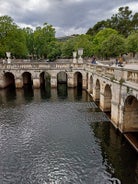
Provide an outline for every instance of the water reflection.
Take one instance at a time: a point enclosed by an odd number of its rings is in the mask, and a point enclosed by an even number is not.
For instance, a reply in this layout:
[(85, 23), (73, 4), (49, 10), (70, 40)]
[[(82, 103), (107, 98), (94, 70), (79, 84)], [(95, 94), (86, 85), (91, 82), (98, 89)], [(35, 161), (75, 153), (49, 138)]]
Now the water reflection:
[(58, 97), (62, 99), (66, 99), (68, 96), (67, 83), (58, 83), (57, 89)]
[[(107, 171), (109, 173), (111, 173), (111, 177), (110, 181), (118, 181), (118, 180), (114, 178), (119, 178), (121, 182), (119, 183), (128, 184), (137, 184), (138, 182), (138, 175), (137, 171), (138, 167), (138, 163), (137, 154), (128, 143), (123, 136), (117, 131), (114, 128), (109, 122), (98, 122), (96, 123), (91, 123), (90, 126), (95, 135), (98, 139), (101, 146), (102, 151), (103, 163), (104, 164), (106, 165)], [(113, 178), (114, 180), (111, 179)]]
[(76, 87), (74, 91), (74, 93), (75, 99), (80, 100), (82, 99), (82, 85), (80, 85)]
[(25, 85), (23, 89), (24, 93), (24, 97), (27, 101), (31, 101), (32, 100), (34, 96), (34, 92), (32, 86), (30, 85), (26, 85), (26, 87)]
[(46, 88), (44, 85), (43, 87), (41, 87), (40, 91), (41, 95), (41, 98), (44, 99), (49, 99), (51, 96), (51, 87), (50, 86), (46, 86)]
[(107, 116), (103, 113), (91, 99), (87, 93), (78, 88), (74, 89), (68, 89), (64, 85), (58, 89), (45, 88), (35, 90), (31, 89), (11, 91), (3, 90), (0, 91), (0, 169), (0, 183), (5, 184), (26, 184), (30, 183), (43, 184), (59, 183), (88, 184), (112, 184), (121, 182), (123, 184), (138, 184), (138, 159), (136, 153), (120, 134), (120, 133), (116, 131), (108, 120)]

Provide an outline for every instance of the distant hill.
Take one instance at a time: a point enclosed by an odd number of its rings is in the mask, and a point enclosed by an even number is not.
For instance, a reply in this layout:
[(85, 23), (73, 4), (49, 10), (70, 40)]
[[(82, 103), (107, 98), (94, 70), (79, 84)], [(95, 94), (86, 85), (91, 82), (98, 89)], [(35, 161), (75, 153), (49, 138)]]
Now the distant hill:
[(79, 35), (69, 35), (71, 36), (67, 36), (57, 37), (57, 40), (61, 41), (65, 41), (71, 38), (73, 38)]

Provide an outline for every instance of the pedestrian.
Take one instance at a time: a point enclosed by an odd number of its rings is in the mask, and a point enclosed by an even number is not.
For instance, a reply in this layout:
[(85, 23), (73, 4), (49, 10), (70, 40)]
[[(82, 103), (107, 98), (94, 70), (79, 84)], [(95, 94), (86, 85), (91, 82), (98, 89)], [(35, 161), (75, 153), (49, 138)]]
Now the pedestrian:
[(90, 63), (95, 64), (96, 64), (96, 59), (94, 55), (92, 58), (92, 62)]
[(118, 58), (116, 58), (115, 63), (117, 66), (118, 64)]
[(118, 66), (123, 67), (122, 63), (123, 65), (123, 60), (122, 55), (120, 58), (119, 56), (119, 61)]

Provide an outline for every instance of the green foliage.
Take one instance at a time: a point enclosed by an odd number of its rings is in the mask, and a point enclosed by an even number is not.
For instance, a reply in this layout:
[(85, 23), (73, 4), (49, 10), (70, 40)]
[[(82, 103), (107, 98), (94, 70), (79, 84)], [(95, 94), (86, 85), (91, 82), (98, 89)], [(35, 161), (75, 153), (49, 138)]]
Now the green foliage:
[(125, 44), (125, 40), (121, 35), (117, 34), (111, 34), (106, 40), (102, 42), (101, 47), (101, 51), (103, 55), (103, 57), (107, 58), (110, 57), (115, 57), (120, 55), (121, 54), (126, 52)]
[(50, 61), (54, 61), (55, 59), (60, 58), (61, 54), (61, 43), (60, 43), (56, 41), (51, 41), (48, 45), (47, 53), (47, 57)]
[(101, 21), (97, 23), (91, 28), (87, 31), (87, 34), (94, 35), (100, 31), (106, 28), (111, 28), (117, 30), (119, 34), (121, 34), (125, 36), (126, 37), (133, 31), (138, 29), (138, 13), (135, 13), (133, 16), (131, 9), (130, 11), (128, 6), (124, 7), (120, 7), (118, 10), (118, 13), (113, 15), (110, 19), (104, 20)]
[(106, 28), (102, 30), (97, 33), (94, 38), (93, 41), (94, 55), (97, 55), (99, 57), (103, 57), (103, 42), (107, 40), (112, 35), (116, 35), (118, 34), (117, 31), (110, 28)]
[(24, 33), (13, 21), (9, 16), (4, 16), (0, 17), (0, 49), (0, 55), (1, 57), (5, 57), (5, 53), (8, 51), (9, 51), (16, 57), (25, 57), (27, 53), (26, 41)]
[(138, 32), (133, 32), (132, 34), (131, 32), (131, 36), (130, 34), (126, 40), (126, 42), (127, 52), (131, 52), (135, 55), (136, 52), (138, 52)]
[(71, 38), (65, 42), (62, 43), (61, 52), (62, 50), (62, 57), (65, 58), (72, 58), (72, 55), (73, 51), (78, 51), (79, 48), (83, 48), (84, 50), (83, 57), (91, 57), (93, 54), (92, 42), (93, 38), (89, 35), (80, 35), (78, 36), (77, 36), (73, 38)]
[(79, 47), (84, 49), (83, 57), (90, 57), (93, 55), (100, 58), (116, 57), (124, 53), (131, 52), (135, 55), (136, 52), (138, 52), (138, 12), (133, 15), (131, 10), (129, 10), (129, 7), (120, 7), (117, 14), (115, 14), (109, 19), (98, 22), (91, 28), (87, 32), (85, 35), (73, 35), (64, 39), (65, 40), (59, 40), (55, 38), (55, 30), (52, 26), (45, 22), (41, 28), (41, 26), (37, 27), (33, 30), (29, 27), (21, 29), (14, 22), (12, 18), (6, 15), (0, 17), (0, 57), (5, 57), (5, 52), (9, 51), (17, 58), (26, 58), (29, 56), (32, 58), (46, 58), (52, 61), (58, 58), (72, 58), (73, 51), (78, 51)]
[(44, 58), (42, 57), (46, 58), (48, 53), (48, 46), (50, 42), (55, 40), (55, 29), (50, 25), (46, 23), (44, 23), (42, 29), (41, 27), (37, 27), (35, 31), (34, 32), (33, 37), (34, 35), (34, 53), (36, 54), (37, 58)]

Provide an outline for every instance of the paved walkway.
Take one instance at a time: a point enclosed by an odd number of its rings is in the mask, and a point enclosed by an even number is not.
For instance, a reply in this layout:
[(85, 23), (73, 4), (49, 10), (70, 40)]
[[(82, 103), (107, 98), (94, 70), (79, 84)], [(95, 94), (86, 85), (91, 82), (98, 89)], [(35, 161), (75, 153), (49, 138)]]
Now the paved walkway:
[(138, 64), (125, 64), (123, 68), (126, 68), (134, 70), (138, 70)]

